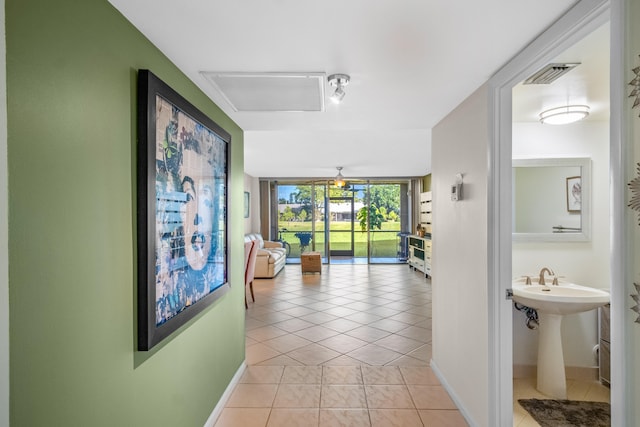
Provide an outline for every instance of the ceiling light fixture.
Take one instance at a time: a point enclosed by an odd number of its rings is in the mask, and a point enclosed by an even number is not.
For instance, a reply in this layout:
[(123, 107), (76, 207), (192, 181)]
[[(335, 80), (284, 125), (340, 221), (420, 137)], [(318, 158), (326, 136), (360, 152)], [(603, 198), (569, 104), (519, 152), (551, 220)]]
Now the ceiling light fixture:
[(350, 76), (345, 74), (333, 74), (328, 77), (328, 82), (331, 86), (336, 87), (335, 91), (330, 97), (331, 101), (337, 104), (341, 103), (345, 95), (344, 87), (348, 85), (350, 81)]
[(343, 188), (346, 184), (345, 178), (344, 177), (341, 173), (343, 167), (337, 167), (338, 173), (334, 180), (334, 185), (341, 188), (342, 186)]
[(569, 105), (567, 106), (559, 107), (543, 111), (539, 115), (541, 123), (546, 124), (559, 125), (572, 123), (586, 118), (589, 114), (590, 107), (584, 105)]

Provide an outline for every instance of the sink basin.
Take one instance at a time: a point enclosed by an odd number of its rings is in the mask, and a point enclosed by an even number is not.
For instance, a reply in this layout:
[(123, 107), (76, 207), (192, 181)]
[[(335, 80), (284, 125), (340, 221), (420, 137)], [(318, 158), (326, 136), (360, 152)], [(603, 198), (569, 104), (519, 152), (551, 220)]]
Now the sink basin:
[(518, 279), (512, 283), (513, 287), (513, 300), (518, 303), (535, 309), (542, 312), (561, 315), (578, 313), (591, 310), (607, 304), (610, 300), (610, 296), (608, 292), (571, 283), (561, 281), (557, 286), (551, 284), (551, 279), (548, 280), (549, 284), (548, 286), (537, 284), (535, 279), (532, 285), (526, 285), (523, 280)]
[(553, 278), (547, 279), (548, 286), (538, 284), (538, 278), (531, 278), (532, 285), (525, 285), (525, 278), (512, 281), (513, 301), (537, 310), (539, 317), (538, 355), (537, 368), (537, 389), (544, 394), (557, 399), (566, 399), (567, 397), (564, 361), (561, 336), (561, 322), (564, 315), (588, 311), (609, 303), (610, 297), (608, 292), (571, 283), (560, 281), (558, 285), (553, 285)]

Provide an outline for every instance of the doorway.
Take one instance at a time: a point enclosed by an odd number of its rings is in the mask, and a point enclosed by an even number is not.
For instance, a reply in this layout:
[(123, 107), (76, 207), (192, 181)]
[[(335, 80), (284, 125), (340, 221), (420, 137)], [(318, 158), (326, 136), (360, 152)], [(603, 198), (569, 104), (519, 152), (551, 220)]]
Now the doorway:
[(354, 196), (348, 197), (329, 197), (328, 210), (328, 217), (329, 225), (328, 229), (329, 235), (329, 252), (331, 257), (352, 258), (354, 255), (354, 233), (355, 229), (354, 224), (355, 217), (354, 200)]
[(620, 134), (626, 117), (622, 112), (623, 98), (620, 88), (624, 86), (621, 55), (625, 24), (620, 0), (579, 2), (533, 43), (523, 50), (490, 80), (490, 102), (493, 118), (490, 133), (489, 206), (489, 269), (488, 280), (490, 337), (489, 342), (491, 364), (489, 374), (491, 395), (490, 425), (508, 425), (513, 422), (512, 345), (512, 303), (506, 296), (512, 281), (512, 231), (511, 227), (512, 205), (511, 180), (512, 158), (512, 88), (531, 73), (541, 68), (566, 49), (610, 19), (612, 57), (611, 66), (611, 87), (616, 89), (611, 92), (610, 131), (610, 170), (611, 198), (602, 202), (611, 206), (611, 227), (610, 276), (612, 315), (612, 335), (611, 378), (612, 425), (627, 425), (632, 405), (625, 391), (625, 369), (629, 368), (625, 321), (625, 281), (628, 256), (624, 246), (625, 216), (624, 191), (628, 165), (623, 161), (624, 144)]
[[(600, 202), (610, 199), (609, 178), (609, 90), (610, 24), (606, 22), (576, 42), (550, 61), (554, 69), (564, 73), (540, 79), (537, 70), (524, 82), (515, 86), (512, 91), (512, 108), (513, 206), (512, 277), (540, 272), (545, 266), (561, 277), (560, 282), (568, 281), (592, 288), (609, 290), (611, 282), (609, 255), (611, 250), (610, 241), (609, 204)], [(564, 369), (555, 373), (555, 387), (545, 386), (544, 373), (538, 370), (539, 333), (549, 322), (535, 316), (543, 313), (513, 311), (513, 378), (514, 396), (514, 424), (533, 422), (531, 416), (517, 400), (550, 397), (581, 401), (609, 402), (609, 389), (599, 382), (599, 350), (606, 353), (606, 343), (600, 350), (598, 320), (600, 308), (562, 316), (562, 354), (556, 358)], [(589, 115), (581, 120), (561, 125), (543, 124), (538, 121), (541, 111), (563, 105), (574, 105), (578, 102), (587, 106)], [(578, 205), (572, 204), (576, 199), (569, 182), (580, 182)], [(607, 366), (604, 360), (600, 370), (605, 371)]]

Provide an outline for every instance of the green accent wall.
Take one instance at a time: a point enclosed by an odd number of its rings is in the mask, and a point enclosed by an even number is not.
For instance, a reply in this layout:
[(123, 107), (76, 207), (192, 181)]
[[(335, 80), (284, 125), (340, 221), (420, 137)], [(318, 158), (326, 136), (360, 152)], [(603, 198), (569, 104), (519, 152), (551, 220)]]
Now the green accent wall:
[[(243, 212), (243, 132), (117, 11), (105, 0), (6, 0), (8, 123), (10, 363), (10, 415), (12, 427), (59, 426), (203, 426), (244, 357)], [(147, 67), (232, 134), (230, 226), (231, 291), (149, 353), (136, 352), (135, 177), (136, 115), (136, 72)], [(204, 47), (203, 54), (216, 55)]]

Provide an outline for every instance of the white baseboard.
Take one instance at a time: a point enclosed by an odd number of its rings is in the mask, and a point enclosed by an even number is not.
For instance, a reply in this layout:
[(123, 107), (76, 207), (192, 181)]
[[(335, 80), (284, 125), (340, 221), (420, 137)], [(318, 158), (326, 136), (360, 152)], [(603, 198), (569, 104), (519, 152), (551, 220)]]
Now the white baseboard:
[(436, 363), (431, 358), (430, 366), (434, 373), (453, 401), (461, 414), (464, 418), (470, 427), (475, 427), (479, 425), (473, 420), (455, 392), (448, 383), (439, 369)]
[(245, 361), (243, 361), (231, 380), (212, 412), (205, 423), (203, 427), (213, 427), (229, 399), (235, 387), (238, 383), (244, 372), (247, 366)]

